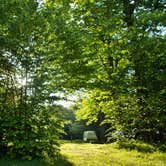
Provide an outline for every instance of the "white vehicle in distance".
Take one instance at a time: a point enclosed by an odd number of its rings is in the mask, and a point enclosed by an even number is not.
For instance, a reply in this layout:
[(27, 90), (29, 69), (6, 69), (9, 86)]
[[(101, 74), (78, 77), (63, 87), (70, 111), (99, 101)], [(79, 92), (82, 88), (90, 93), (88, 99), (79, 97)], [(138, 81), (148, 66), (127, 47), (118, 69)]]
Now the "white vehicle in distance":
[(93, 143), (97, 142), (98, 140), (97, 136), (95, 131), (84, 131), (83, 136), (83, 141)]

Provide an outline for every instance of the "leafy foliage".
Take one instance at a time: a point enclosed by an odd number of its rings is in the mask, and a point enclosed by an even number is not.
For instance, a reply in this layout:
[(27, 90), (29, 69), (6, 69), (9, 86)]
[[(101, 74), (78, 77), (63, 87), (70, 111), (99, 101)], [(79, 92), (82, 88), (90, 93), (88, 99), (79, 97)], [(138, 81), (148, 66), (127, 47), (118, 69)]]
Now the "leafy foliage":
[(87, 93), (87, 97), (83, 97), (77, 113), (78, 118), (105, 128), (108, 132), (114, 130), (122, 130), (126, 132), (132, 132), (136, 139), (141, 139), (145, 141), (155, 141), (156, 133), (159, 133), (159, 141), (164, 141), (166, 133), (164, 126), (166, 117), (165, 110), (165, 84), (166, 77), (165, 73), (166, 65), (165, 46), (166, 42), (165, 33), (165, 2), (162, 0), (153, 1), (127, 0), (99, 0), (95, 1), (91, 0), (81, 1), (74, 0), (70, 1), (65, 0), (55, 1), (48, 0), (40, 3), (35, 0), (2, 0), (0, 7), (0, 79), (0, 145), (3, 150), (2, 154), (8, 154), (12, 157), (21, 156), (26, 159), (30, 159), (34, 157), (39, 157), (41, 153), (45, 156), (47, 152), (53, 153), (53, 147), (55, 147), (55, 155), (58, 150), (57, 146), (53, 146), (61, 130), (62, 122), (62, 109), (54, 104), (59, 98), (56, 93), (72, 92), (76, 90)]
[(47, 44), (47, 36), (49, 29), (48, 20), (49, 18), (44, 15), (50, 10), (43, 6), (41, 9), (37, 2), (38, 1), (28, 0), (24, 1), (16, 0), (10, 1), (1, 1), (0, 10), (1, 14), (0, 19), (1, 24), (0, 27), (1, 35), (0, 40), (1, 44), (0, 51), (0, 58), (1, 62), (0, 69), (0, 125), (0, 145), (1, 151), (0, 156), (8, 155), (12, 158), (20, 158), (30, 160), (34, 158), (51, 157), (57, 156), (59, 150), (57, 140), (61, 132), (62, 126), (61, 114), (59, 108), (54, 106), (50, 95), (53, 91), (53, 88), (49, 86), (45, 87), (49, 82), (49, 77), (47, 77), (48, 72), (44, 65), (46, 62), (45, 58), (46, 58), (48, 51), (45, 47)]
[[(81, 119), (87, 119), (89, 123), (98, 121), (101, 117), (101, 123), (110, 123), (114, 129), (122, 129), (128, 131), (134, 130), (136, 137), (145, 141), (154, 141), (156, 132), (160, 132), (160, 141), (164, 141), (165, 135), (165, 129), (163, 128), (165, 119), (165, 79), (165, 25), (164, 17), (165, 13), (164, 5), (164, 1), (151, 2), (133, 1), (123, 0), (110, 2), (106, 0), (100, 1), (89, 1), (81, 2), (75, 1), (75, 7), (72, 8), (73, 16), (72, 22), (75, 22), (82, 37), (77, 37), (76, 44), (78, 45), (79, 57), (79, 68), (78, 73), (72, 71), (68, 71), (68, 76), (72, 74), (72, 79), (68, 79), (67, 83), (71, 82), (72, 87), (76, 85), (89, 90), (89, 94), (87, 98), (83, 99), (82, 105), (78, 113), (78, 117)], [(78, 59), (75, 53), (73, 55), (72, 63), (76, 63)], [(82, 86), (80, 82), (80, 76), (85, 82)], [(74, 69), (71, 65), (67, 63), (67, 65)]]

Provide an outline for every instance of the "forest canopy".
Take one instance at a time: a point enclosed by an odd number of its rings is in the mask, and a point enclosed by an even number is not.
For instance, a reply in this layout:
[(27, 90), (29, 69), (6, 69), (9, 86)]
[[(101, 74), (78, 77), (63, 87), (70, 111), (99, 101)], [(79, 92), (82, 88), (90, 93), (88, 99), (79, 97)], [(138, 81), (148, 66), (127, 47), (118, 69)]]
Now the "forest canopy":
[(163, 141), (166, 136), (165, 126), (166, 116), (165, 108), (166, 108), (165, 100), (166, 92), (165, 88), (166, 82), (166, 20), (166, 5), (164, 0), (145, 1), (139, 0), (87, 0), (83, 1), (73, 0), (47, 0), (43, 1), (31, 0), (1, 0), (0, 5), (0, 118), (0, 146), (3, 150), (1, 155), (7, 154), (13, 157), (17, 157), (21, 155), (26, 158), (40, 157), (39, 156), (41, 150), (43, 155), (53, 155), (53, 149), (58, 152), (58, 146), (56, 141), (61, 133), (63, 125), (62, 116), (63, 108), (56, 105), (56, 101), (61, 98), (55, 94), (62, 93), (73, 93), (77, 91), (82, 92), (82, 97), (77, 106), (76, 114), (78, 119), (104, 126), (108, 136), (114, 130), (121, 130), (132, 133), (137, 139), (141, 139), (145, 141), (155, 141), (156, 131), (160, 136), (160, 141)]

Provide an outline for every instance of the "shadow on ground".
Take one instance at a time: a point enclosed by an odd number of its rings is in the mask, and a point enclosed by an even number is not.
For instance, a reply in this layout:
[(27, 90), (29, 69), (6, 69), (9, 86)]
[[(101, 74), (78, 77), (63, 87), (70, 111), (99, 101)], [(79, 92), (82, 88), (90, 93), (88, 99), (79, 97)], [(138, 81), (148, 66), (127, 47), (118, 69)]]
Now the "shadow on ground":
[(1, 157), (0, 162), (0, 166), (74, 166), (73, 164), (68, 161), (65, 157), (61, 156), (58, 157), (58, 158), (50, 163), (50, 162), (40, 160), (36, 159), (30, 161), (24, 160), (14, 159), (4, 158), (2, 159)]
[(67, 158), (63, 156), (59, 156), (57, 160), (55, 160), (53, 165), (56, 166), (74, 166), (74, 164), (70, 162), (66, 159)]
[(42, 161), (35, 159), (30, 161), (15, 159), (10, 159), (6, 158), (4, 159), (0, 159), (0, 166), (47, 166), (47, 164), (43, 161)]

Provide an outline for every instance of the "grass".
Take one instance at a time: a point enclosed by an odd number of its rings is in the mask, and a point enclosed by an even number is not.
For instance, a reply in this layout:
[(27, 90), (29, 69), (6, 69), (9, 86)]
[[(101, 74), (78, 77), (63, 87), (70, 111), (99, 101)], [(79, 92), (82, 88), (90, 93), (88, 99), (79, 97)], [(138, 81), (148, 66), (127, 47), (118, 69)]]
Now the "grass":
[(72, 166), (73, 164), (66, 160), (65, 157), (59, 157), (59, 159), (54, 161), (55, 162), (50, 162), (52, 163), (45, 161), (36, 160), (26, 161), (18, 160), (4, 159), (0, 159), (0, 166)]
[(52, 164), (50, 164), (46, 162), (37, 160), (27, 161), (14, 160), (4, 159), (0, 159), (0, 166), (166, 166), (166, 154), (158, 151), (154, 151), (148, 152), (135, 150), (119, 149), (119, 147), (115, 144), (96, 144), (84, 143), (80, 143), (62, 142), (61, 145), (61, 157)]
[(139, 152), (136, 150), (132, 150), (120, 149), (119, 150), (115, 144), (88, 144), (68, 143), (63, 143), (61, 149), (61, 154), (66, 157), (66, 158), (69, 162), (73, 163), (74, 166), (166, 166), (166, 153), (156, 152), (147, 153), (143, 152)]
[(39, 160), (26, 161), (18, 160), (5, 159), (1, 159), (0, 162), (0, 166), (46, 166), (46, 163)]

